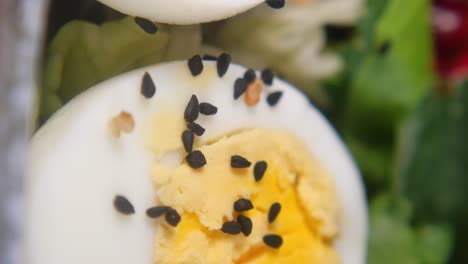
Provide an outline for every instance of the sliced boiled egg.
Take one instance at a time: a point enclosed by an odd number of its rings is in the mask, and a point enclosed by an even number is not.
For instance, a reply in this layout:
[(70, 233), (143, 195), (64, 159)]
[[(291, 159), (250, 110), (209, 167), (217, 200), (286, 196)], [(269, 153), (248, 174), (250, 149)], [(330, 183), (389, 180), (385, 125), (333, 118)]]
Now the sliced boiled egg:
[[(230, 17), (245, 11), (265, 2), (265, 0), (236, 0), (234, 1), (222, 0), (136, 0), (132, 1), (120, 0), (98, 0), (101, 2), (123, 13), (133, 16), (145, 18), (153, 21), (171, 24), (194, 24), (219, 20)], [(279, 8), (284, 6), (284, 0), (267, 0), (266, 3), (273, 8)]]
[(194, 263), (331, 263), (365, 264), (368, 221), (364, 191), (358, 169), (343, 143), (327, 121), (299, 90), (277, 78), (269, 70), (255, 71), (230, 63), (230, 57), (224, 53), (215, 61), (202, 60), (198, 55), (189, 60), (156, 65), (126, 73), (99, 84), (76, 97), (50, 118), (31, 140), (26, 185), (26, 264), (67, 264)]

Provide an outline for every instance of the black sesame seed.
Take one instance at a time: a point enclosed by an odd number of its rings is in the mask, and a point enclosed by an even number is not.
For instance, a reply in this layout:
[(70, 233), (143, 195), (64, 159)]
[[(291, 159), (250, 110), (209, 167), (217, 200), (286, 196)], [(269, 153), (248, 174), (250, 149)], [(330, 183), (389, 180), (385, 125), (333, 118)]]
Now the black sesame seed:
[(391, 43), (388, 41), (384, 41), (386, 42), (382, 43), (378, 49), (379, 56), (380, 55), (385, 55), (390, 51), (391, 47)]
[(241, 233), (241, 225), (237, 222), (233, 221), (231, 222), (227, 222), (223, 223), (221, 230), (222, 231), (225, 233), (235, 235)]
[(217, 107), (209, 103), (200, 103), (199, 106), (199, 112), (204, 115), (213, 115), (217, 113)]
[(267, 98), (267, 102), (270, 106), (274, 106), (278, 103), (282, 96), (283, 92), (279, 91), (278, 92), (274, 92), (268, 95)]
[(265, 1), (267, 5), (274, 9), (278, 9), (284, 7), (285, 3), (285, 0), (267, 0)]
[(206, 54), (203, 56), (203, 60), (212, 61), (216, 61), (217, 59), (217, 57), (212, 55)]
[(181, 219), (180, 215), (178, 213), (175, 209), (168, 207), (166, 210), (165, 219), (168, 224), (175, 227), (176, 226), (177, 226)]
[(247, 84), (249, 84), (255, 81), (256, 77), (257, 79), (255, 71), (252, 69), (248, 69), (244, 74), (244, 79), (246, 80)]
[(168, 211), (168, 207), (166, 206), (155, 206), (157, 207), (152, 207), (148, 209), (147, 208), (146, 215), (150, 218), (157, 218), (161, 216), (167, 212)]
[(196, 150), (190, 153), (186, 156), (186, 160), (190, 167), (191, 167), (194, 169), (198, 169), (202, 167), (207, 164), (205, 157), (201, 151)]
[(253, 225), (251, 219), (245, 216), (241, 215), (239, 215), (237, 219), (237, 221), (240, 225), (241, 227), (241, 231), (246, 237), (250, 235), (251, 234)]
[(264, 243), (268, 246), (272, 248), (278, 248), (282, 245), (283, 241), (282, 237), (278, 235), (274, 234), (268, 234), (270, 235), (265, 235), (263, 238)]
[(281, 204), (279, 203), (273, 203), (270, 208), (268, 214), (268, 221), (269, 223), (273, 223), (279, 214), (281, 210)]
[(187, 105), (184, 113), (184, 117), (187, 122), (192, 122), (196, 120), (198, 118), (199, 114), (199, 103), (197, 98), (196, 95), (192, 95)]
[(247, 199), (243, 198), (239, 199), (234, 203), (234, 210), (237, 212), (247, 211), (253, 209), (253, 205), (251, 201)]
[(185, 151), (189, 153), (192, 152), (193, 148), (194, 138), (194, 134), (192, 131), (188, 130), (187, 130), (183, 132), (181, 137), (182, 139), (183, 144)]
[(133, 206), (128, 199), (123, 196), (119, 195), (116, 195), (113, 202), (115, 209), (122, 214), (126, 215), (130, 215), (135, 213), (135, 210)]
[(191, 72), (191, 73), (194, 77), (202, 73), (204, 67), (203, 65), (202, 58), (199, 56), (201, 55), (196, 55), (194, 56), (188, 60), (188, 66)]
[(271, 69), (265, 68), (261, 73), (261, 77), (264, 83), (268, 85), (272, 85), (274, 79), (274, 75)]
[(223, 77), (227, 71), (230, 65), (231, 61), (231, 56), (225, 53), (223, 53), (218, 57), (217, 62), (217, 72), (219, 77)]
[(158, 28), (154, 23), (147, 19), (139, 17), (135, 17), (134, 20), (136, 24), (147, 33), (150, 34), (155, 34), (158, 30)]
[(149, 98), (153, 97), (156, 91), (156, 87), (151, 77), (148, 72), (145, 72), (145, 74), (143, 76), (141, 84), (141, 93), (144, 97), (149, 99)]
[(191, 122), (187, 124), (188, 129), (190, 129), (194, 134), (198, 136), (202, 136), (204, 134), (205, 130), (202, 126), (194, 122)]
[(256, 182), (260, 181), (263, 177), (266, 171), (267, 167), (267, 163), (264, 161), (260, 161), (256, 163), (254, 167), (254, 177)]
[(237, 78), (234, 85), (234, 99), (236, 100), (246, 92), (247, 88), (247, 84), (246, 80), (242, 78)]
[(241, 156), (237, 155), (233, 155), (231, 158), (231, 167), (236, 168), (247, 168), (251, 166), (251, 162), (247, 160), (247, 159)]

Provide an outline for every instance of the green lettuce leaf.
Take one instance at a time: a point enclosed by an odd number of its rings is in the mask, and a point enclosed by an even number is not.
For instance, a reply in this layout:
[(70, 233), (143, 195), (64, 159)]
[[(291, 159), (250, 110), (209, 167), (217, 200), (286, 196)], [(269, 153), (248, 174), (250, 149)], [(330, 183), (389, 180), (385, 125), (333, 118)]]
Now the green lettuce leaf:
[(444, 225), (438, 225), (430, 224), (415, 226), (410, 225), (410, 221), (412, 214), (411, 207), (407, 200), (394, 199), (387, 195), (383, 195), (375, 198), (372, 202), (370, 207), (371, 227), (370, 243), (368, 261), (369, 264), (438, 264), (446, 263), (452, 246), (452, 234), (450, 228)]
[(354, 138), (348, 135), (345, 140), (352, 153), (354, 158), (359, 161), (360, 168), (363, 175), (373, 175), (367, 178), (366, 186), (369, 194), (373, 194), (379, 191), (386, 191), (391, 184), (389, 177), (392, 171), (393, 162), (388, 162), (393, 159), (392, 153), (387, 145), (382, 143), (365, 141)]
[[(414, 111), (434, 84), (432, 44), (430, 20), (431, 10), (431, 0), (416, 0), (412, 1), (398, 0), (368, 0), (366, 5), (367, 9), (366, 14), (360, 22), (358, 28), (362, 40), (351, 43), (354, 45), (343, 53), (346, 67), (341, 78), (342, 84), (330, 87), (333, 100), (330, 110), (339, 130), (347, 141), (368, 183), (384, 187), (393, 181), (396, 135), (397, 130), (402, 121)], [(336, 96), (341, 93), (347, 96)]]
[(434, 93), (429, 96), (415, 114), (402, 126), (399, 136), (399, 150), (398, 169), (399, 175), (398, 188), (414, 205), (417, 221), (424, 221), (428, 219), (439, 221), (446, 221), (454, 225), (456, 229), (457, 244), (454, 263), (468, 263), (468, 253), (466, 249), (468, 245), (468, 208), (466, 204), (468, 200), (468, 143), (467, 139), (468, 133), (468, 113), (466, 109), (468, 102), (468, 82), (456, 89), (452, 94), (444, 96)]
[[(431, 1), (427, 0), (415, 0), (411, 1), (399, 0), (390, 0), (385, 11), (374, 27), (374, 41), (373, 46), (368, 47), (368, 53), (363, 58), (352, 82), (347, 120), (352, 124), (365, 125), (365, 130), (372, 129), (376, 131), (390, 130), (416, 108), (433, 84), (432, 52), (430, 20)], [(387, 53), (378, 52), (388, 42)]]
[(366, 0), (366, 11), (363, 16), (362, 16), (358, 25), (360, 33), (363, 39), (365, 47), (371, 47), (374, 42), (375, 36), (374, 29), (380, 19), (385, 11), (387, 6), (389, 2), (388, 0)]
[(82, 21), (73, 21), (63, 26), (50, 44), (47, 54), (45, 66), (43, 73), (43, 81), (40, 108), (40, 119), (44, 120), (69, 100), (86, 89), (100, 82), (124, 72), (159, 62), (189, 58), (200, 51), (201, 43), (201, 31), (198, 25), (190, 26), (177, 26), (158, 24), (159, 31), (153, 35), (145, 33), (133, 20), (133, 18), (128, 17), (123, 19), (109, 22), (99, 25)]

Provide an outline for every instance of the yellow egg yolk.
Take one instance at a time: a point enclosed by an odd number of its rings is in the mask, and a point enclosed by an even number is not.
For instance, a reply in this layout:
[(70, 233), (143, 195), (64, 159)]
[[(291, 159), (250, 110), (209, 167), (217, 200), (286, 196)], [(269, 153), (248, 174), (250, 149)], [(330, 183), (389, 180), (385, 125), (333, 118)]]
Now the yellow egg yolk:
[[(169, 206), (177, 210), (181, 217), (180, 223), (175, 227), (168, 225), (162, 217), (155, 222), (158, 226), (155, 243), (155, 263), (293, 263), (339, 263), (337, 252), (333, 246), (333, 242), (338, 235), (338, 215), (339, 209), (332, 179), (301, 143), (292, 135), (284, 132), (256, 129), (237, 132), (196, 148), (205, 155), (207, 163), (202, 169), (193, 169), (183, 161), (179, 166), (171, 167), (157, 161), (153, 168), (152, 175), (157, 193), (156, 199), (159, 204)], [(251, 219), (253, 225), (251, 234), (227, 234), (220, 230), (224, 222), (236, 220), (239, 213)], [(248, 168), (231, 168), (231, 155), (239, 155), (249, 160), (253, 164)], [(249, 199), (255, 208), (244, 212), (236, 212), (233, 208), (234, 202), (241, 198)], [(284, 243), (278, 248), (272, 248), (265, 243), (263, 237), (270, 234), (280, 235)], [(266, 161), (267, 168), (261, 180), (255, 181), (253, 169), (255, 162)], [(277, 218), (270, 224), (268, 220), (268, 213), (273, 203), (280, 203), (281, 209)]]

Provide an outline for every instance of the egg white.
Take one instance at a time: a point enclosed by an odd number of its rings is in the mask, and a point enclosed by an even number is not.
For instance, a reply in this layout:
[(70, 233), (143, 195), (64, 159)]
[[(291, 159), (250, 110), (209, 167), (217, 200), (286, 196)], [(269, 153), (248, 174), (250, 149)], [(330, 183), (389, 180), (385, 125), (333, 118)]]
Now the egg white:
[(171, 24), (194, 24), (208, 22), (222, 19), (233, 16), (256, 6), (263, 2), (262, 0), (178, 0), (135, 0), (131, 1), (125, 0), (98, 0), (101, 2), (123, 13), (133, 16), (143, 17), (153, 21), (161, 22)]
[[(145, 214), (145, 210), (154, 205), (155, 192), (150, 177), (150, 168), (156, 158), (144, 145), (142, 137), (146, 122), (158, 112), (171, 109), (182, 113), (191, 95), (196, 94), (200, 102), (208, 102), (218, 107), (218, 113), (213, 116), (200, 116), (197, 122), (206, 128), (206, 132), (199, 140), (198, 144), (203, 144), (228, 133), (244, 128), (262, 128), (286, 130), (300, 139), (329, 172), (334, 179), (341, 209), (340, 236), (336, 243), (336, 247), (344, 264), (365, 264), (368, 221), (364, 190), (359, 172), (351, 156), (334, 130), (324, 117), (299, 90), (276, 78), (271, 86), (265, 86), (260, 102), (252, 107), (247, 106), (242, 98), (233, 100), (233, 83), (247, 71), (243, 66), (231, 65), (226, 75), (221, 78), (217, 75), (215, 62), (204, 61), (204, 71), (197, 78), (191, 75), (186, 61), (157, 65), (133, 71), (116, 77), (97, 85), (75, 98), (55, 114), (36, 134), (31, 141), (26, 186), (26, 255), (28, 264), (92, 264), (111, 263), (115, 264), (152, 263), (155, 227)], [(117, 138), (110, 132), (109, 121), (122, 111), (130, 112), (136, 122), (134, 130)], [(123, 195), (135, 206), (136, 214), (127, 216), (121, 215), (114, 208), (112, 202), (115, 195)], [(153, 98), (147, 99), (140, 94), (141, 79), (145, 72), (149, 72), (158, 90)], [(267, 104), (265, 95), (274, 91), (283, 91), (283, 96), (277, 105), (272, 107)], [(179, 148), (169, 152), (160, 162), (178, 163), (183, 157), (172, 154), (178, 153)]]

